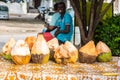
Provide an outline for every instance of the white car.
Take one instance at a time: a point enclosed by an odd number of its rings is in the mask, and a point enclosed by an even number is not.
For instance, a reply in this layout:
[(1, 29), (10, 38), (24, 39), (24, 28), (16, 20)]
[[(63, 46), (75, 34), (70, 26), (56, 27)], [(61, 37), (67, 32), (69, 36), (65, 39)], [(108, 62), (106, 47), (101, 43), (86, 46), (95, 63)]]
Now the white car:
[(47, 24), (51, 24), (50, 23), (52, 19), (52, 17), (55, 12), (53, 11), (49, 11), (49, 12), (45, 14), (45, 21)]
[(1, 5), (0, 6), (0, 19), (9, 19), (9, 10), (7, 6)]
[(43, 14), (45, 12), (46, 8), (42, 6), (43, 7), (39, 6), (38, 9), (41, 14)]
[(66, 11), (72, 16), (70, 17), (74, 17), (74, 12), (73, 8), (68, 8)]

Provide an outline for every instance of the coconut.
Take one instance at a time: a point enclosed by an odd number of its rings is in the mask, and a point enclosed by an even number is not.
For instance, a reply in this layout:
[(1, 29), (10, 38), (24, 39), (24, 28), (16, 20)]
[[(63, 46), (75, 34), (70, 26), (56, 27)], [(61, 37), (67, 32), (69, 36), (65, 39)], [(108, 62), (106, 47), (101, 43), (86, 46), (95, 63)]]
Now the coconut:
[(50, 54), (50, 50), (49, 49), (46, 41), (43, 36), (43, 34), (38, 34), (36, 41), (33, 46), (31, 52), (32, 62), (35, 63), (42, 63), (40, 64), (47, 63), (48, 62)]
[(35, 43), (36, 39), (34, 36), (29, 36), (25, 38), (25, 41), (28, 45), (30, 50), (31, 50), (34, 43)]
[(65, 44), (61, 44), (55, 51), (54, 57), (56, 62), (59, 63), (67, 64), (68, 63), (75, 63), (77, 61), (78, 57), (78, 50), (77, 49), (71, 42), (67, 41), (66, 40)]
[(99, 56), (98, 54), (97, 60), (100, 62), (109, 62), (112, 58), (112, 54), (110, 49), (104, 42), (100, 41), (99, 41), (96, 46), (96, 48), (98, 52)]
[(22, 65), (20, 64), (25, 64), (29, 63), (31, 56), (28, 44), (23, 40), (18, 40), (13, 48), (12, 47), (11, 53), (11, 57), (14, 63), (17, 64)]
[(2, 55), (4, 58), (9, 60), (10, 58), (11, 60), (11, 51), (16, 42), (14, 39), (15, 38), (10, 38), (5, 44), (2, 48)]
[(92, 41), (90, 41), (83, 46), (79, 49), (79, 61), (83, 63), (92, 63), (96, 61), (96, 57), (98, 56), (98, 53), (95, 46), (94, 41), (90, 40)]
[(57, 38), (54, 38), (50, 40), (47, 42), (47, 44), (50, 50), (50, 59), (53, 60), (54, 60), (54, 55), (55, 51), (59, 46), (59, 44)]

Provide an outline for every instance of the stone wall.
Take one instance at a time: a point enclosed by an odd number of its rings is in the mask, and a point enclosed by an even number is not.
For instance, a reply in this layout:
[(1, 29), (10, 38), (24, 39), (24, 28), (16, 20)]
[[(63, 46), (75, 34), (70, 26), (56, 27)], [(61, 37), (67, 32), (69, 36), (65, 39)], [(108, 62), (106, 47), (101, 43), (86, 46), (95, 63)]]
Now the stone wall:
[(120, 0), (115, 0), (114, 4), (112, 5), (114, 6), (113, 10), (114, 14), (120, 14)]

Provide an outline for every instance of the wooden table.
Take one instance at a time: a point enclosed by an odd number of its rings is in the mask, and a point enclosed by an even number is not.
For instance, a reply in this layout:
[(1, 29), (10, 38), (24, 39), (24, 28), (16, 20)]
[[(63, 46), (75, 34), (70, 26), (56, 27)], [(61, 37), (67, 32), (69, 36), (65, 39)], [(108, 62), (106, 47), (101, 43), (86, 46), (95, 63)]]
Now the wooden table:
[[(65, 65), (61, 64), (56, 64), (55, 62), (51, 61), (50, 61), (46, 64), (38, 64), (30, 63), (26, 65), (16, 65), (12, 62), (5, 60), (1, 57), (0, 58), (0, 80), (120, 80), (120, 76), (116, 75), (118, 74), (117, 71), (117, 58), (113, 57), (115, 58), (110, 62), (104, 63), (96, 62), (92, 64), (81, 63), (77, 62), (74, 64), (69, 64)], [(105, 74), (107, 73), (111, 73), (115, 74), (113, 75), (106, 76)]]

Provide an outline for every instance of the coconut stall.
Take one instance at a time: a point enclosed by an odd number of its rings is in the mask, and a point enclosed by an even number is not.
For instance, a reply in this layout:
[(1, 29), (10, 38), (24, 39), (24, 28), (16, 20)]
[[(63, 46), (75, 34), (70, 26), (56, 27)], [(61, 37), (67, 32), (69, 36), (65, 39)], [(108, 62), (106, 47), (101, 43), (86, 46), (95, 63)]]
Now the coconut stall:
[(72, 42), (67, 41), (63, 44), (59, 45), (58, 42), (59, 41), (55, 38), (54, 38), (47, 42), (44, 38), (42, 34), (38, 34), (37, 36), (25, 36), (27, 37), (23, 40), (19, 40), (17, 41), (16, 42), (14, 38), (10, 38), (4, 45), (2, 48), (0, 58), (0, 65), (1, 63), (0, 70), (0, 79), (5, 80), (22, 80), (20, 79), (27, 80), (119, 80), (119, 76), (117, 70), (117, 62), (118, 58), (112, 56), (110, 48), (104, 43), (105, 42), (100, 41), (95, 45), (93, 40), (90, 41), (83, 46), (78, 49), (74, 46)]
[[(63, 44), (59, 45), (58, 40), (55, 38), (51, 39), (50, 41), (46, 41), (43, 35), (44, 34), (39, 34), (36, 36), (26, 36), (26, 38), (18, 40), (15, 40), (13, 37), (6, 41), (2, 47), (0, 56), (0, 80), (120, 80), (120, 74), (117, 69), (118, 67), (117, 68), (118, 57), (116, 57), (112, 56), (112, 52), (108, 45), (105, 43), (101, 41), (97, 42), (97, 44), (94, 43), (94, 39), (85, 44), (81, 47), (77, 48), (72, 42), (68, 41), (67, 41)], [(7, 3), (7, 6), (9, 6), (10, 14), (18, 14), (16, 15), (25, 14), (27, 10), (23, 11), (23, 9), (26, 9), (26, 4), (22, 3)]]

